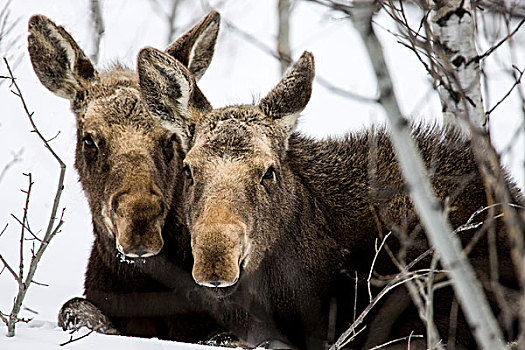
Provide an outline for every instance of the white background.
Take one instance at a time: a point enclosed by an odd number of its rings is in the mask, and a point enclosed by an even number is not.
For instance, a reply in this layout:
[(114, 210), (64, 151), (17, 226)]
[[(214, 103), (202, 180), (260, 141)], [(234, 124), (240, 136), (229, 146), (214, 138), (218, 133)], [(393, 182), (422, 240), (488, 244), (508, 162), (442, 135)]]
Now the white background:
[[(67, 101), (52, 94), (41, 85), (32, 69), (27, 52), (27, 21), (32, 14), (44, 14), (69, 31), (89, 56), (93, 52), (92, 35), (94, 30), (90, 19), (88, 1), (66, 1), (14, 0), (11, 5), (11, 19), (20, 19), (10, 37), (18, 38), (12, 48), (0, 47), (0, 53), (11, 59), (22, 56), (14, 72), (30, 110), (35, 112), (35, 121), (42, 132), (49, 138), (61, 132), (51, 144), (68, 166), (61, 206), (66, 208), (63, 227), (46, 252), (37, 271), (36, 280), (49, 286), (32, 285), (23, 305), (39, 313), (22, 312), (20, 316), (36, 318), (31, 327), (19, 326), (19, 335), (13, 339), (4, 338), (5, 329), (0, 323), (0, 349), (16, 349), (28, 346), (56, 348), (56, 344), (67, 340), (68, 336), (53, 328), (59, 308), (68, 299), (83, 294), (83, 277), (92, 240), (90, 212), (73, 167), (75, 134), (75, 122)], [(10, 214), (21, 218), (27, 181), (23, 173), (32, 173), (34, 182), (30, 205), (29, 222), (34, 232), (45, 231), (60, 171), (54, 160), (30, 130), (30, 125), (19, 100), (10, 91), (8, 81), (0, 85), (0, 170), (12, 160), (13, 154), (22, 150), (21, 160), (11, 167), (0, 183), (0, 227), (9, 226), (0, 239), (0, 252), (17, 271), (20, 227)], [(311, 3), (298, 1), (293, 8), (291, 23), (291, 39), (292, 55), (296, 60), (305, 49), (314, 53), (317, 75), (342, 88), (363, 96), (376, 97), (376, 84), (369, 62), (358, 35), (349, 21), (340, 14)], [(209, 69), (198, 84), (215, 108), (238, 103), (249, 103), (265, 95), (280, 79), (280, 69), (277, 60), (232, 30), (223, 21), (214, 59)], [(162, 10), (167, 11), (167, 1), (158, 1), (160, 7), (153, 1), (101, 1), (106, 30), (102, 39), (98, 68), (102, 69), (116, 60), (134, 68), (138, 50), (146, 45), (164, 49), (167, 45), (167, 27)], [(376, 31), (382, 42), (402, 111), (413, 119), (440, 120), (439, 98), (431, 89), (429, 78), (413, 53), (398, 43), (385, 28), (396, 29), (383, 11), (376, 19)], [(300, 119), (299, 130), (316, 137), (341, 134), (385, 122), (384, 113), (377, 104), (364, 103), (340, 97), (315, 84), (311, 101)], [(230, 22), (271, 48), (276, 48), (277, 18), (277, 1), (232, 0), (211, 2), (221, 13), (223, 20)], [(523, 119), (520, 102), (514, 92), (491, 116), (490, 129), (497, 148), (504, 151), (504, 162), (522, 189), (524, 181), (523, 167), (524, 149), (523, 137), (511, 139)], [(490, 79), (490, 98), (484, 96), (489, 108), (508, 91), (513, 82), (504, 70), (510, 68), (508, 49), (504, 46), (486, 61), (485, 70)], [(173, 347), (173, 343), (111, 338), (93, 335), (68, 347), (89, 349), (99, 344), (114, 347), (143, 349)], [(177, 35), (182, 33), (209, 11), (204, 1), (185, 1), (176, 16)], [(9, 313), (18, 288), (10, 274), (5, 270), (0, 276), (0, 312)], [(523, 70), (525, 61), (523, 49), (517, 51), (517, 66)], [(515, 44), (523, 47), (525, 40), (524, 30), (515, 37)], [(489, 44), (479, 41), (479, 52), (486, 50)], [(7, 75), (5, 65), (0, 61), (0, 75)], [(26, 268), (29, 264), (30, 251), (26, 251)], [(0, 0), (1, 8), (6, 0)]]

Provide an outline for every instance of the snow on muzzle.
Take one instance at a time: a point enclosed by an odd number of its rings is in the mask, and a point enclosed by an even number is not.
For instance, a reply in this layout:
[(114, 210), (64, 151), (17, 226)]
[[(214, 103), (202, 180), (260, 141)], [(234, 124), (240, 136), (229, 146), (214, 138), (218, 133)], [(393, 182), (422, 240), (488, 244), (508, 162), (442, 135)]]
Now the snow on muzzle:
[(121, 253), (128, 257), (135, 258), (144, 258), (153, 256), (159, 253), (163, 246), (162, 229), (164, 223), (165, 213), (165, 206), (159, 189), (153, 185), (146, 186), (136, 186), (132, 189), (118, 192), (111, 197), (111, 219), (113, 226), (113, 231), (115, 235), (116, 247)]

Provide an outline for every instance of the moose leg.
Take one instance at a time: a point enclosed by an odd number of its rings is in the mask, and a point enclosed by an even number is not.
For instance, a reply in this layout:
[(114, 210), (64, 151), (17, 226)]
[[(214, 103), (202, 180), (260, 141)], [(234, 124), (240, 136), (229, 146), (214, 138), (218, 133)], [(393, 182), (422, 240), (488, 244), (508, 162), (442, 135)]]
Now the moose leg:
[(89, 301), (86, 299), (77, 297), (69, 300), (60, 308), (58, 319), (58, 324), (64, 331), (69, 330), (75, 331), (83, 327), (105, 334), (111, 334), (115, 335), (120, 333), (113, 325), (107, 316), (102, 313), (102, 311)]

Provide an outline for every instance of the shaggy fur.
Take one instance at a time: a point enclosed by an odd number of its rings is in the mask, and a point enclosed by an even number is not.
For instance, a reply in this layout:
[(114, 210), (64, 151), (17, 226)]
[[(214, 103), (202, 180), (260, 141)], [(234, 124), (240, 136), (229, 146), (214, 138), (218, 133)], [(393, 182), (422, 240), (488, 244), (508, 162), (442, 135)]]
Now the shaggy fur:
[[(191, 95), (193, 82), (182, 65), (159, 51), (148, 48), (139, 54), (138, 67), (142, 94), (152, 111), (163, 110), (168, 105), (181, 105), (186, 112), (173, 116), (177, 125), (185, 125), (194, 130), (187, 142), (190, 147), (185, 159), (184, 216), (191, 232), (194, 281), (208, 289), (210, 296), (223, 305), (221, 317), (229, 329), (252, 345), (269, 338), (278, 339), (297, 348), (321, 349), (352, 322), (354, 287), (358, 291), (356, 308), (358, 313), (368, 305), (366, 281), (375, 253), (376, 242), (390, 232), (394, 234), (386, 242), (393, 255), (403, 254), (408, 263), (428, 249), (428, 243), (415, 213), (398, 168), (388, 133), (382, 129), (350, 134), (343, 139), (314, 140), (293, 132), (299, 113), (308, 102), (314, 71), (313, 56), (306, 52), (275, 88), (257, 106), (243, 105), (208, 111), (183, 107)], [(450, 208), (449, 217), (454, 228), (464, 224), (476, 210), (488, 205), (485, 188), (468, 141), (454, 131), (445, 128), (421, 126), (412, 130), (424, 159), (437, 195)], [(352, 347), (367, 348), (398, 337), (426, 333), (405, 289), (397, 289), (367, 318), (368, 329), (352, 343)], [(519, 291), (502, 222), (483, 214), (475, 220), (486, 220), (483, 229), (495, 229), (499, 263), (499, 281), (510, 295)], [(484, 233), (470, 253), (470, 260), (484, 286), (496, 313), (501, 312), (490, 284), (487, 233)], [(441, 288), (434, 295), (434, 318), (444, 342), (449, 335), (449, 316), (453, 294), (451, 288)], [(476, 344), (461, 314), (453, 338), (457, 348), (474, 348)], [(384, 248), (378, 256), (373, 275), (379, 278), (399, 272)], [(458, 233), (464, 244), (470, 241), (477, 230), (471, 229)], [(430, 257), (419, 262), (413, 269), (429, 267)], [(231, 308), (241, 304), (248, 314), (239, 315)], [(509, 183), (515, 202), (520, 201), (520, 193)], [(187, 86), (171, 95), (167, 82), (172, 86)], [(335, 313), (336, 322), (329, 325), (329, 315)], [(264, 331), (254, 326), (254, 320), (263, 326)], [(512, 326), (507, 323), (504, 328), (512, 333)], [(424, 342), (411, 345), (426, 348)], [(179, 91), (187, 91), (188, 95), (182, 97)]]
[[(85, 281), (85, 299), (74, 298), (64, 305), (59, 316), (60, 323), (65, 329), (87, 325), (93, 329), (110, 333), (191, 341), (203, 340), (215, 332), (219, 327), (202, 305), (202, 300), (189, 272), (192, 266), (189, 236), (181, 221), (181, 194), (183, 182), (180, 176), (170, 176), (180, 172), (183, 155), (179, 137), (161, 127), (150, 115), (139, 94), (137, 77), (134, 72), (118, 66), (104, 73), (99, 73), (70, 35), (62, 28), (43, 16), (33, 16), (29, 22), (29, 53), (36, 73), (43, 85), (58, 95), (69, 99), (76, 118), (77, 138), (75, 167), (91, 208), (95, 239), (88, 264)], [(201, 75), (210, 63), (219, 26), (219, 13), (213, 12), (169, 48), (169, 52), (177, 57), (185, 57), (186, 65), (197, 68), (195, 73)], [(208, 36), (204, 41), (201, 37), (203, 32)]]

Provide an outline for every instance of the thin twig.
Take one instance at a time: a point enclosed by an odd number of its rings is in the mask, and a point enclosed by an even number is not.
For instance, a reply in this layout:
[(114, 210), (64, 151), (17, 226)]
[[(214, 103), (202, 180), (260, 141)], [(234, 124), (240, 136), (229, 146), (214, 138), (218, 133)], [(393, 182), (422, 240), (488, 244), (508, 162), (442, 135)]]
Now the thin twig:
[(524, 70), (520, 70), (515, 66), (512, 67), (517, 70), (519, 73), (513, 85), (512, 86), (502, 98), (488, 111), (484, 113), (486, 114), (484, 115), (488, 116), (508, 97), (512, 92), (517, 85), (521, 83), (521, 80), (525, 71), (525, 68)]
[(277, 46), (277, 50), (281, 67), (281, 75), (285, 75), (284, 74), (290, 63), (291, 52), (290, 48), (289, 37), (290, 19), (291, 5), (290, 0), (278, 0), (278, 23)]
[(364, 319), (381, 299), (393, 289), (399, 286), (404, 284), (408, 281), (419, 278), (425, 277), (429, 273), (422, 270), (418, 270), (416, 271), (407, 273), (408, 278), (402, 278), (400, 274), (396, 277), (376, 295), (366, 308), (363, 310), (359, 316), (331, 347), (330, 350), (337, 350), (341, 349), (355, 338), (356, 335), (355, 330), (363, 321)]
[(27, 222), (27, 218), (29, 209), (29, 204), (32, 186), (33, 186), (32, 175), (30, 172), (29, 174), (25, 174), (28, 178), (29, 183), (28, 188), (26, 192), (26, 198), (24, 207), (23, 212), (23, 217), (22, 221), (20, 238), (19, 251), (19, 279), (23, 281), (24, 275), (24, 238), (26, 229), (25, 224)]
[(383, 239), (378, 249), (376, 245), (376, 251), (370, 268), (369, 273), (367, 280), (369, 299), (370, 303), (372, 301), (372, 297), (371, 288), (370, 282), (374, 268), (377, 257), (385, 243), (387, 239), (391, 234), (391, 232), (389, 232)]
[(6, 223), (6, 224), (2, 230), (1, 232), (0, 230), (0, 236), (2, 236), (7, 229), (8, 225), (8, 223)]
[[(21, 161), (21, 159), (20, 157), (23, 152), (23, 149), (18, 150), (20, 151), (14, 153), (12, 158), (4, 167), (0, 173), (0, 181), (1, 183), (3, 179), (7, 173), (7, 172), (12, 166)], [(5, 78), (0, 76), (0, 79)]]
[(82, 339), (90, 335), (94, 332), (95, 332), (102, 327), (102, 325), (98, 325), (92, 329), (87, 333), (77, 338), (73, 338), (71, 335), (69, 340), (65, 342), (60, 344), (60, 346), (64, 346), (74, 342)]
[(20, 284), (22, 283), (22, 279), (21, 281), (18, 275), (14, 270), (8, 263), (0, 253), (0, 259), (9, 272), (10, 272), (17, 282)]
[(409, 340), (409, 345), (412, 338), (424, 338), (424, 335), (413, 335), (413, 332), (411, 332), (409, 336), (407, 336), (389, 341), (385, 343), (374, 347), (369, 349), (370, 350), (375, 350), (383, 348), (392, 344), (400, 342), (405, 340)]
[[(292, 62), (291, 57), (280, 57), (278, 53), (256, 37), (244, 31), (231, 22), (223, 18), (222, 21), (226, 27), (262, 51), (278, 60), (283, 60), (288, 61), (288, 65)], [(332, 84), (326, 79), (316, 74), (315, 81), (320, 85), (332, 92), (337, 94), (343, 97), (352, 99), (360, 102), (371, 103), (377, 103), (379, 99), (363, 96), (341, 88)]]
[[(30, 112), (20, 89), (17, 83), (7, 59), (3, 58), (8, 70), (11, 82), (11, 86), (15, 90), (11, 90), (20, 100), (24, 110), (32, 126), (32, 130), (39, 138), (58, 163), (60, 167), (60, 171), (58, 183), (51, 212), (49, 218), (48, 225), (37, 252), (33, 254), (25, 280), (22, 281), (22, 277), (18, 278), (19, 284), (19, 291), (15, 299), (12, 311), (9, 316), (7, 336), (11, 337), (15, 335), (15, 325), (20, 319), (17, 317), (28, 289), (32, 282), (39, 262), (52, 239), (58, 233), (63, 223), (64, 208), (57, 219), (57, 212), (60, 204), (60, 200), (64, 185), (65, 172), (66, 168), (64, 163), (51, 147), (45, 137), (40, 132), (34, 122), (33, 117), (34, 113)], [(7, 263), (0, 254), (3, 263)], [(26, 225), (22, 225), (24, 230)], [(58, 223), (55, 222), (58, 219)]]
[(478, 62), (483, 59), (487, 57), (491, 54), (497, 49), (504, 43), (512, 38), (525, 22), (525, 18), (523, 18), (512, 32), (508, 34), (496, 44), (491, 47), (484, 53), (472, 58), (471, 60), (467, 62), (467, 66), (473, 62)]
[(33, 236), (33, 239), (35, 239), (41, 242), (43, 241), (37, 236), (33, 233), (28, 224), (26, 220), (26, 222), (25, 224), (17, 217), (13, 214), (11, 214), (11, 218), (12, 216), (20, 225), (24, 226), (27, 231)]

